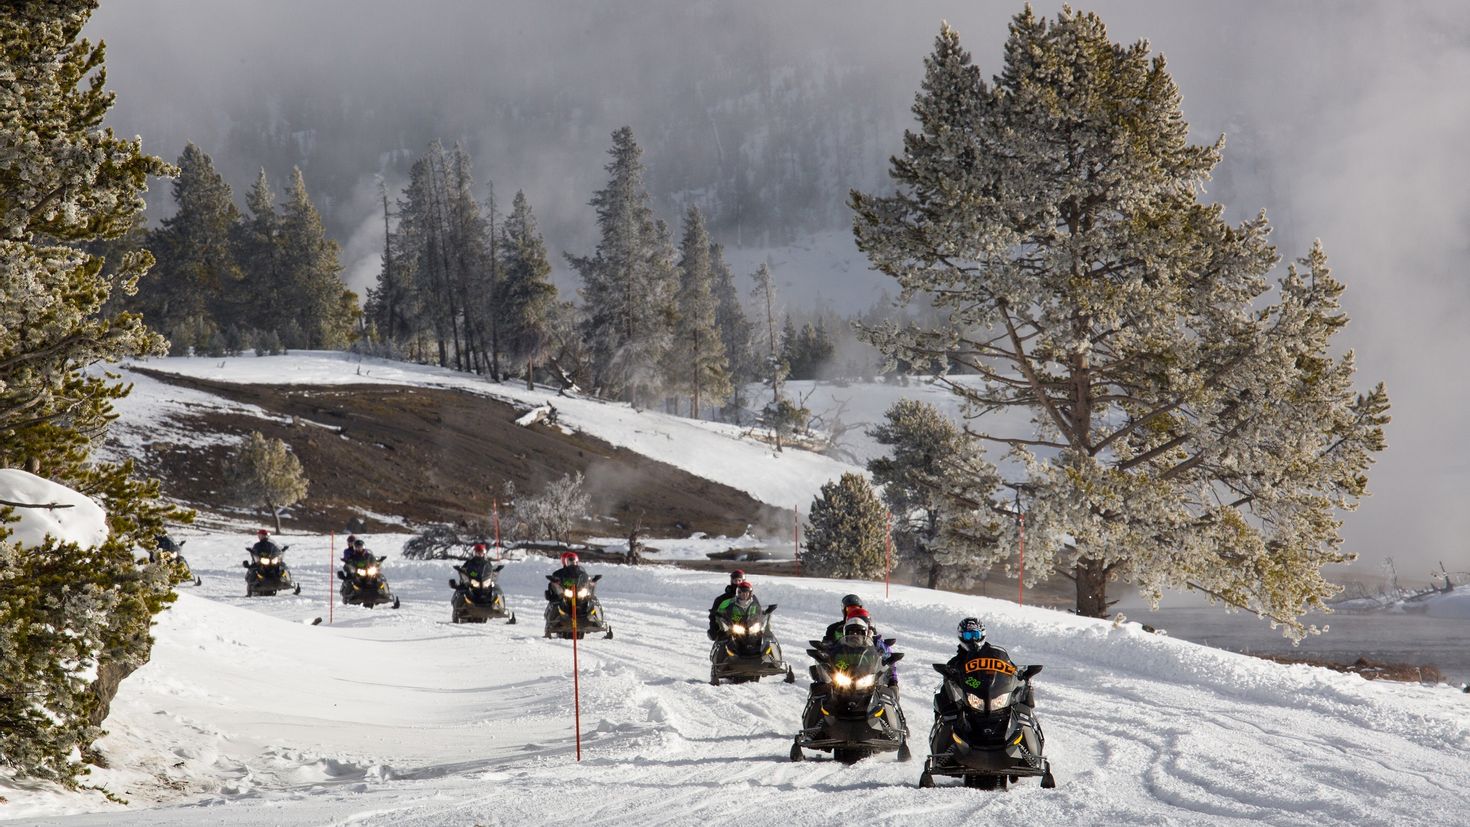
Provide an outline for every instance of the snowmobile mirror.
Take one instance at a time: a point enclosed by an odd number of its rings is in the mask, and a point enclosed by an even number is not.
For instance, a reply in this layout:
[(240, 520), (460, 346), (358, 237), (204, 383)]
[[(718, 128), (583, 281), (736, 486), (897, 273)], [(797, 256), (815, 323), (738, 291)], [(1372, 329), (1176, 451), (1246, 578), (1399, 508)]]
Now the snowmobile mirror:
[(1021, 676), (1023, 680), (1028, 680), (1043, 670), (1043, 665), (1028, 665), (1023, 671)]
[(291, 547), (288, 543), (287, 545), (285, 545), (281, 546), (281, 552), (283, 553)]
[(448, 582), (451, 588), (458, 588), (458, 580), (451, 578)]
[(591, 577), (591, 581), (595, 583), (601, 580), (602, 574), (598, 574)]
[(501, 571), (505, 568), (504, 564), (493, 567), (493, 571), (497, 573)]
[(887, 646), (891, 648), (896, 642), (896, 638), (885, 638), (884, 642)]
[(906, 653), (894, 653), (883, 659), (883, 663), (886, 665), (890, 665), (904, 658)]
[(550, 581), (555, 582), (557, 579), (554, 574), (549, 574), (545, 577)]
[(935, 671), (947, 677), (950, 671), (947, 664), (936, 663), (931, 665)]
[(251, 563), (242, 561), (242, 564), (241, 564), (243, 568), (249, 568), (250, 564)]
[(771, 614), (777, 607), (778, 604), (772, 604), (765, 608), (763, 613), (767, 615)]
[(817, 649), (813, 648), (806, 649), (808, 656), (818, 659), (822, 657), (822, 653)]
[(809, 640), (808, 642), (810, 647), (814, 649), (822, 649), (824, 646), (824, 642), (820, 640)]
[(380, 556), (376, 557), (377, 562), (381, 563), (387, 559), (387, 555), (382, 555), (384, 556)]
[(340, 570), (336, 572), (337, 579), (342, 580), (346, 579), (345, 573)]

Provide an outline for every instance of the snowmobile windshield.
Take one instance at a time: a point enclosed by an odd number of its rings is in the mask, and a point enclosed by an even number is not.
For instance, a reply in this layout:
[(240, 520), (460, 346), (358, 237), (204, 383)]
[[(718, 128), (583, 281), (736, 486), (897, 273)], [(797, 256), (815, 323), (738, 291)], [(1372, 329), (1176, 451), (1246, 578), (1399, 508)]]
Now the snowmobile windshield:
[(839, 691), (869, 690), (874, 686), (883, 667), (881, 654), (874, 646), (856, 647), (843, 645), (838, 647), (831, 656), (831, 674), (832, 682)]
[(560, 581), (560, 588), (563, 599), (569, 601), (573, 599), (584, 600), (591, 597), (593, 584), (587, 573), (583, 572), (574, 577), (563, 577)]
[(1013, 693), (1019, 683), (1015, 664), (1003, 659), (987, 657), (977, 657), (964, 662), (961, 667), (961, 678), (966, 694), (966, 700), (970, 707), (978, 711), (994, 712), (1008, 707)]

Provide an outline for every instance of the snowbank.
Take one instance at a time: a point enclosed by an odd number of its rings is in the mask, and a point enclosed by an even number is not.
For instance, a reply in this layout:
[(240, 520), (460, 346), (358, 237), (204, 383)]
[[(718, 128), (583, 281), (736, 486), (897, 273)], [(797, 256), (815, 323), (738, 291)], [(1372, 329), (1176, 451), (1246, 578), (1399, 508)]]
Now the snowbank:
[(72, 542), (85, 549), (104, 542), (109, 534), (104, 510), (90, 499), (74, 490), (19, 469), (0, 469), (0, 499), (12, 504), (55, 505), (54, 508), (32, 508), (18, 507), (13, 510), (19, 521), (9, 524), (11, 534), (8, 541), (27, 547), (41, 546), (48, 535), (62, 542)]

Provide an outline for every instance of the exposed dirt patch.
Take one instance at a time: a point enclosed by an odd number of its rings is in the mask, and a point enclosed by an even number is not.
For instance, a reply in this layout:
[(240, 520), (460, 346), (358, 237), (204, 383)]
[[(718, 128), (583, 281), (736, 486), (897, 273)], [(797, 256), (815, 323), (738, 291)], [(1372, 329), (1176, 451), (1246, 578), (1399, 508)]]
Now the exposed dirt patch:
[[(316, 386), (235, 385), (138, 370), (160, 381), (195, 388), (294, 419), (288, 423), (241, 415), (202, 413), (182, 423), (201, 430), (244, 436), (253, 431), (286, 441), (301, 461), (311, 484), (306, 501), (292, 508), (289, 523), (297, 529), (345, 531), (353, 518), (364, 520), (367, 530), (386, 528), (373, 514), (420, 523), (484, 522), (507, 480), (522, 494), (532, 494), (564, 474), (582, 471), (593, 494), (593, 512), (604, 517), (585, 527), (587, 536), (624, 536), (639, 520), (651, 535), (675, 536), (696, 531), (736, 537), (750, 525), (790, 525), (792, 513), (761, 504), (749, 495), (581, 434), (564, 434), (557, 426), (514, 424), (521, 411), (508, 404), (462, 391), (376, 385)], [(146, 472), (161, 479), (166, 495), (213, 512), (228, 507), (226, 470), (230, 459), (226, 448), (197, 449), (155, 443), (138, 462)]]

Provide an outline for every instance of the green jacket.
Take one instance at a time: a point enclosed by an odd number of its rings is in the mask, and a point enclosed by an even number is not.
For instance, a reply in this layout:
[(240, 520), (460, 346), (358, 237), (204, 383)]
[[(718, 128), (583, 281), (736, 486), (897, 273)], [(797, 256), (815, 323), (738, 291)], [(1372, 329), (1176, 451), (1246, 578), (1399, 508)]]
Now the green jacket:
[(758, 600), (754, 600), (746, 607), (742, 608), (736, 602), (733, 596), (720, 602), (714, 613), (732, 623), (747, 624), (751, 621), (759, 618), (762, 614), (762, 610)]

